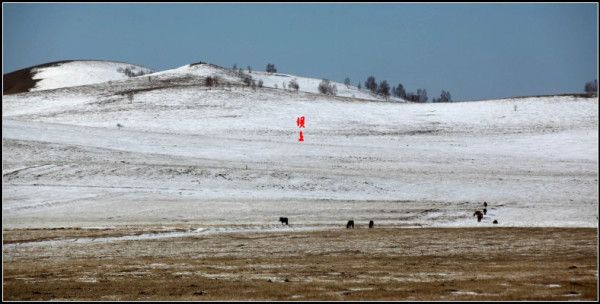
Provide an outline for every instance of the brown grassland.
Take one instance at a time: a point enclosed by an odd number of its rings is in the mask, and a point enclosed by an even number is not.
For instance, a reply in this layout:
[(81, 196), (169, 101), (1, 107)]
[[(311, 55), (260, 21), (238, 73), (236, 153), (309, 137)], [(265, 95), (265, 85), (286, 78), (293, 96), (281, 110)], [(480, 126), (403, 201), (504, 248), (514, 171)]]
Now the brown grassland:
[(597, 228), (412, 228), (338, 229), (325, 231), (216, 234), (164, 239), (79, 243), (64, 242), (47, 245), (36, 245), (32, 242), (56, 239), (89, 237), (98, 238), (139, 233), (151, 230), (147, 227), (125, 227), (116, 229), (16, 229), (3, 231), (3, 300), (316, 300), (598, 300)]

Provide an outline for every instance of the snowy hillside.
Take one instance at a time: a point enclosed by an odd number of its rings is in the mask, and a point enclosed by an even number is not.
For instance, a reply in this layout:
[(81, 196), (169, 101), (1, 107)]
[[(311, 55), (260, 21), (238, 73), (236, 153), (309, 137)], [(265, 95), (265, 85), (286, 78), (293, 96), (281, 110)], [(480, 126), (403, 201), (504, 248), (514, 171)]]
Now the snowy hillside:
[(235, 73), (229, 70), (220, 67), (215, 65), (203, 63), (198, 63), (196, 64), (189, 64), (178, 68), (157, 72), (150, 75), (153, 77), (159, 77), (162, 79), (170, 79), (184, 77), (195, 77), (199, 79), (202, 79), (206, 77), (216, 77), (226, 82), (231, 82), (241, 84), (241, 80), (239, 76)]
[[(26, 89), (30, 92), (70, 87), (115, 81), (125, 80), (136, 75), (145, 75), (163, 79), (189, 77), (195, 77), (198, 81), (209, 76), (215, 76), (226, 82), (241, 84), (243, 76), (250, 76), (257, 83), (262, 80), (264, 87), (292, 91), (289, 87), (290, 81), (295, 80), (299, 85), (299, 91), (317, 94), (319, 93), (318, 87), (323, 79), (302, 77), (286, 74), (255, 71), (249, 73), (245, 70), (242, 76), (234, 71), (214, 65), (202, 63), (190, 64), (177, 68), (154, 73), (152, 70), (139, 66), (118, 62), (85, 60), (83, 61), (66, 61), (42, 65), (28, 69), (26, 75), (19, 75), (18, 77), (30, 77), (32, 87)], [(378, 101), (404, 102), (404, 100), (395, 97), (383, 98), (366, 90), (360, 90), (356, 87), (334, 82), (330, 82), (338, 88), (336, 96)], [(24, 82), (23, 78), (16, 80)]]
[[(249, 74), (257, 81), (262, 80), (265, 87), (278, 88), (285, 88), (290, 89), (289, 86), (290, 81), (295, 80), (299, 86), (299, 91), (314, 93), (319, 93), (318, 87), (322, 80), (322, 79), (302, 77), (287, 74), (277, 73), (270, 73), (259, 71), (253, 71)], [(356, 87), (351, 85), (347, 86), (344, 84), (332, 81), (331, 84), (336, 86), (337, 90), (337, 96), (357, 98), (371, 100), (384, 100), (384, 98), (371, 93), (367, 90), (360, 90)], [(403, 102), (404, 100), (395, 97), (391, 97), (387, 100), (392, 101)]]
[[(249, 72), (245, 69), (242, 76), (249, 76), (257, 83), (262, 80), (264, 88), (271, 88), (293, 92), (293, 90), (289, 87), (290, 81), (295, 80), (299, 85), (299, 92), (303, 92), (319, 94), (318, 86), (323, 79), (302, 77), (289, 74), (275, 73), (270, 73), (259, 71), (255, 71)], [(233, 82), (242, 83), (242, 79), (239, 74), (234, 71), (217, 66), (208, 64), (198, 64), (194, 65), (186, 65), (179, 68), (158, 72), (151, 75), (160, 76), (179, 77), (183, 75), (201, 77), (216, 76), (226, 81)], [(366, 90), (359, 90), (354, 86), (347, 86), (343, 84), (331, 81), (331, 84), (336, 86), (337, 92), (336, 96), (377, 101), (381, 101), (404, 102), (404, 100), (393, 97), (387, 99), (371, 93)]]
[[(105, 226), (110, 225), (189, 223), (200, 225), (274, 225), (280, 216), (288, 216), (294, 225), (326, 226), (352, 219), (363, 221), (373, 218), (378, 225), (401, 226), (486, 226), (495, 218), (504, 226), (566, 226), (597, 227), (598, 205), (598, 100), (571, 96), (509, 99), (477, 102), (430, 104), (374, 102), (358, 98), (322, 95), (311, 91), (319, 80), (299, 79), (300, 92), (272, 88), (283, 76), (252, 72), (254, 79), (264, 79), (266, 87), (251, 89), (234, 72), (211, 65), (199, 64), (116, 81), (3, 96), (3, 220), (5, 227)], [(491, 205), (482, 223), (477, 223), (471, 215), (485, 200)], [(205, 87), (204, 78), (217, 75), (224, 82), (218, 87)], [(301, 129), (295, 124), (298, 116), (306, 116), (305, 128)], [(304, 142), (297, 141), (300, 129), (304, 134)]]
[(35, 74), (33, 80), (39, 80), (31, 91), (36, 91), (84, 85), (127, 79), (129, 77), (124, 70), (129, 69), (134, 75), (151, 73), (151, 70), (143, 67), (124, 63), (107, 61), (72, 61), (49, 67), (34, 69)]
[(5, 76), (5, 83), (7, 76), (11, 79), (10, 74), (17, 74), (13, 76), (19, 78), (12, 81), (30, 82), (32, 87), (25, 88), (29, 91), (37, 91), (99, 83), (126, 79), (133, 76), (151, 73), (150, 69), (126, 63), (107, 61), (81, 60), (79, 61), (66, 61), (46, 64), (14, 72)]

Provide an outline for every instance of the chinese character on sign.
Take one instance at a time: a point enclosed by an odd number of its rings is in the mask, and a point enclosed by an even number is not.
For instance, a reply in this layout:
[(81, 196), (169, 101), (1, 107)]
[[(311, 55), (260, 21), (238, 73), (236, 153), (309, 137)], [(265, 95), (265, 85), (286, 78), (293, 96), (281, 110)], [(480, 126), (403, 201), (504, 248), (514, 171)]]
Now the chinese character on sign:
[(305, 117), (303, 116), (299, 117), (298, 116), (296, 123), (297, 121), (297, 126), (300, 128), (304, 128), (305, 126)]
[(303, 136), (303, 134), (301, 130), (299, 134), (299, 139), (298, 140), (299, 142), (303, 142), (304, 141)]

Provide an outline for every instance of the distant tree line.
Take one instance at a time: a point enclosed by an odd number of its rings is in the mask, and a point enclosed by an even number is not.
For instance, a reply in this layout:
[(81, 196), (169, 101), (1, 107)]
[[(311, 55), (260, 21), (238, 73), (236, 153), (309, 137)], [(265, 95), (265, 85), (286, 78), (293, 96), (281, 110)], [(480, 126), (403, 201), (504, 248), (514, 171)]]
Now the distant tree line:
[[(416, 93), (412, 92), (407, 92), (404, 86), (400, 83), (394, 87), (385, 80), (378, 83), (374, 76), (369, 76), (364, 83), (364, 88), (372, 94), (388, 99), (391, 96), (399, 98), (407, 101), (424, 103), (429, 100), (426, 89), (422, 88), (417, 89)], [(329, 95), (337, 95), (337, 86), (328, 79), (323, 79), (318, 87), (319, 93)], [(242, 78), (245, 85), (255, 88), (256, 86), (261, 87), (264, 85), (261, 79), (257, 85), (251, 76), (244, 74), (240, 67), (237, 74)], [(442, 90), (439, 98), (433, 98), (431, 102), (452, 102), (450, 91)], [(281, 84), (284, 89), (299, 91), (299, 84), (295, 78), (288, 83), (284, 82)], [(597, 92), (597, 81), (586, 83), (585, 92)], [(274, 64), (268, 63), (265, 69), (267, 73), (278, 73)], [(349, 77), (344, 78), (344, 84), (348, 89), (352, 85)], [(358, 90), (363, 90), (360, 81), (357, 85)], [(236, 71), (238, 69), (237, 64), (233, 64), (233, 70)], [(252, 67), (247, 66), (248, 73), (252, 73)], [(274, 88), (278, 88), (277, 83)]]
[[(257, 87), (262, 88), (264, 84), (263, 80), (258, 80), (258, 82), (255, 81), (250, 74), (252, 73), (252, 67), (248, 65), (247, 68), (247, 75), (242, 68), (238, 68), (237, 63), (233, 63), (231, 71), (235, 74), (233, 75), (240, 77), (245, 85), (254, 89)], [(286, 83), (285, 81), (281, 84), (284, 89), (286, 89), (298, 91), (300, 87), (296, 79), (295, 78)], [(268, 63), (266, 66), (266, 72), (271, 73), (276, 73), (277, 70), (274, 64)], [(277, 83), (273, 87), (278, 88)], [(210, 86), (208, 83), (205, 85)]]
[[(277, 70), (274, 64), (270, 63), (268, 63), (266, 67), (266, 72), (271, 73), (276, 73), (277, 71)], [(234, 71), (239, 70), (237, 71), (242, 72), (242, 68), (238, 68), (237, 63), (234, 63), (232, 67), (233, 72)], [(248, 73), (252, 73), (252, 68), (249, 64), (246, 69), (247, 69)]]
[[(396, 97), (411, 102), (426, 103), (429, 99), (426, 88), (421, 88), (417, 89), (416, 93), (407, 91), (401, 83), (394, 87), (385, 80), (378, 83), (374, 76), (369, 76), (364, 83), (364, 88), (372, 94), (388, 99), (391, 96)], [(252, 67), (248, 65), (246, 75), (242, 68), (238, 68), (237, 63), (232, 66), (232, 71), (242, 78), (244, 84), (253, 88), (259, 87), (263, 87), (264, 84), (262, 80), (256, 81), (248, 74), (252, 74)], [(319, 93), (329, 95), (337, 95), (337, 86), (328, 79), (323, 79), (318, 87)], [(125, 74), (130, 77), (140, 76), (145, 74), (150, 73), (140, 69), (136, 71), (136, 67), (130, 66), (128, 67), (120, 67), (116, 70)], [(585, 83), (584, 90), (588, 96), (598, 96), (598, 82), (597, 79)], [(450, 91), (442, 90), (439, 98), (433, 97), (430, 101), (436, 103), (443, 102), (452, 102)], [(300, 87), (296, 79), (293, 79), (287, 83), (282, 81), (282, 88), (286, 89), (298, 91)], [(205, 79), (205, 86), (210, 87), (220, 85), (217, 77), (209, 77)], [(265, 69), (267, 73), (277, 73), (277, 69), (274, 64), (268, 63)], [(349, 77), (345, 77), (343, 82), (347, 89), (351, 87), (351, 81)], [(359, 81), (356, 87), (362, 92), (362, 85)], [(274, 84), (274, 88), (278, 88), (278, 84)]]
[[(374, 76), (369, 76), (364, 83), (364, 87), (373, 94), (387, 98), (391, 96), (403, 99), (407, 101), (416, 102), (428, 102), (427, 90), (422, 88), (418, 89), (416, 93), (411, 92), (407, 92), (402, 84), (400, 83), (395, 87), (391, 87), (385, 79), (378, 84)], [(433, 98), (432, 101), (435, 102), (450, 102), (452, 101), (450, 93), (448, 91), (442, 90), (439, 98)], [(361, 89), (361, 85), (359, 82), (357, 86), (360, 91)]]

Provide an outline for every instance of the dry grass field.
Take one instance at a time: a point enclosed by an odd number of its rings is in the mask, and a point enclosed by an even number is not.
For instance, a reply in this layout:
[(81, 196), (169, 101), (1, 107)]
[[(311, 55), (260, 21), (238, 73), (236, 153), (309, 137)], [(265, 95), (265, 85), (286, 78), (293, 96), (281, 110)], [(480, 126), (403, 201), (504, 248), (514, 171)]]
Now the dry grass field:
[[(343, 229), (303, 232), (237, 233), (145, 240), (101, 241), (105, 237), (145, 233), (162, 229), (147, 227), (125, 227), (113, 229), (45, 229), (29, 230), (19, 229), (3, 230), (4, 286), (3, 300), (305, 300), (598, 300), (597, 228), (409, 228)], [(95, 242), (59, 241), (73, 238), (95, 239)], [(59, 239), (55, 242), (36, 242)]]

